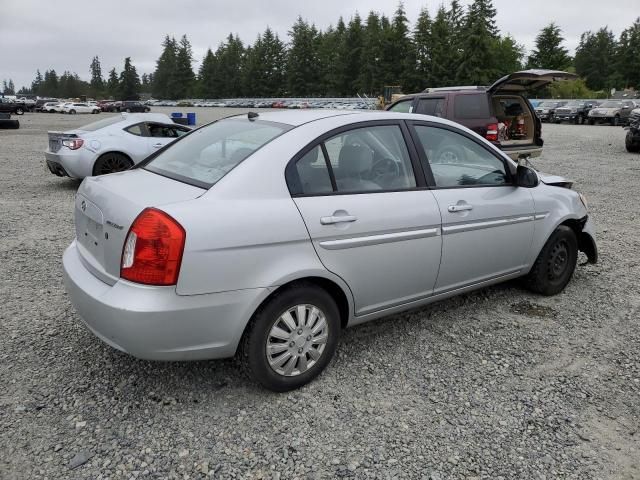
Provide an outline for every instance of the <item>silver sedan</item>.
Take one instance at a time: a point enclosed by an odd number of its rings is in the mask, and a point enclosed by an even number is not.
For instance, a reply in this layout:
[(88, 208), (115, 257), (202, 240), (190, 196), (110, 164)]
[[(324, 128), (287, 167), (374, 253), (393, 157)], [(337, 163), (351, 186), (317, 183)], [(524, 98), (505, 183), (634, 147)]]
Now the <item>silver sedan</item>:
[[(592, 263), (598, 261), (595, 238), (585, 199), (563, 178), (545, 175), (513, 161), (487, 141), (467, 129), (441, 118), (398, 113), (304, 110), (241, 115), (217, 121), (185, 135), (163, 151), (126, 172), (84, 179), (75, 202), (76, 238), (63, 255), (65, 284), (71, 301), (90, 330), (111, 346), (141, 358), (160, 360), (191, 360), (237, 356), (257, 382), (274, 391), (287, 391), (309, 382), (329, 364), (343, 328), (520, 276), (531, 290), (547, 296), (560, 293), (571, 279), (581, 250)], [(439, 151), (457, 151), (455, 163), (446, 163)]]

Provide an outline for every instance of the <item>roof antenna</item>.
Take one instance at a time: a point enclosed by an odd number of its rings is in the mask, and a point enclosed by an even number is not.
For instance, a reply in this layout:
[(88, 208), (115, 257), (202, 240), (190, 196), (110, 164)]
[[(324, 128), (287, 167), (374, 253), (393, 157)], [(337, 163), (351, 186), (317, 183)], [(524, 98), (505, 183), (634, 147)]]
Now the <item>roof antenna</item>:
[(248, 112), (247, 116), (250, 121), (252, 121), (259, 116), (259, 114), (255, 112)]

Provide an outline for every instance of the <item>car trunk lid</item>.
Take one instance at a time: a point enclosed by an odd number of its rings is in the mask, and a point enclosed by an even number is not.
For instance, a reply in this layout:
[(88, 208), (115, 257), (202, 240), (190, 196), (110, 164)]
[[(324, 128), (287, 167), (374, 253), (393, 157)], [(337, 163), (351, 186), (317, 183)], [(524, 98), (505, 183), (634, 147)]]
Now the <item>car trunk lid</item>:
[(49, 150), (54, 153), (58, 152), (63, 146), (62, 142), (67, 139), (80, 138), (81, 130), (72, 130), (67, 132), (51, 131), (48, 132), (48, 142)]
[(119, 279), (122, 250), (128, 231), (136, 217), (147, 207), (156, 207), (162, 209), (162, 206), (199, 197), (207, 190), (176, 181), (142, 169), (136, 169), (125, 172), (102, 176), (86, 178), (81, 185), (76, 196), (75, 207), (75, 222), (77, 247), (84, 264), (93, 274), (104, 282), (112, 285)]
[(562, 71), (538, 69), (532, 69), (512, 73), (501, 78), (488, 88), (489, 93), (520, 93), (537, 90), (555, 81), (577, 79), (577, 75)]

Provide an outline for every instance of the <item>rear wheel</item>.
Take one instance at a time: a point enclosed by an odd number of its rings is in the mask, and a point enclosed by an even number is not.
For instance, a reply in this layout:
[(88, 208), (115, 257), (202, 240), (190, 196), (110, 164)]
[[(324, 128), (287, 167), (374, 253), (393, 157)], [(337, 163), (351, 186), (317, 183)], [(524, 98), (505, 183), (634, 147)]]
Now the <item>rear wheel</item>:
[(99, 114), (100, 112), (100, 110), (98, 110), (94, 109), (92, 112), (92, 114)]
[(98, 158), (94, 166), (93, 173), (94, 176), (108, 174), (126, 170), (133, 166), (133, 162), (129, 158), (122, 154), (116, 153), (107, 153)]
[(631, 153), (636, 153), (640, 152), (640, 138), (638, 142), (634, 143), (634, 136), (633, 132), (630, 130), (626, 133), (625, 142), (626, 150)]
[(24, 109), (21, 107), (17, 107), (15, 111), (16, 115), (23, 115), (24, 113)]
[(576, 235), (570, 227), (561, 224), (551, 235), (545, 244), (528, 275), (524, 279), (525, 284), (530, 290), (547, 296), (559, 293), (566, 287), (572, 276), (577, 262), (578, 250)]
[(288, 391), (299, 387), (309, 382), (322, 372), (331, 359), (335, 352), (340, 332), (340, 321), (338, 308), (332, 297), (324, 290), (308, 283), (301, 283), (277, 293), (263, 306), (254, 315), (244, 335), (239, 348), (239, 359), (248, 375), (255, 381), (270, 390), (280, 392)]

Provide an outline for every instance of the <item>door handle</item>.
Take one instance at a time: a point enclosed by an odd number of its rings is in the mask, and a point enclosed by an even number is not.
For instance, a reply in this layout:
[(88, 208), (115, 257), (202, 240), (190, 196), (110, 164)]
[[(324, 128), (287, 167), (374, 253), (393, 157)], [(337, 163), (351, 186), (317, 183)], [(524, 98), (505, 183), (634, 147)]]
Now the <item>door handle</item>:
[(448, 210), (449, 212), (453, 212), (468, 211), (473, 209), (473, 206), (468, 204), (459, 204), (455, 205), (450, 205), (448, 206)]
[(357, 217), (350, 215), (342, 215), (338, 216), (329, 216), (321, 217), (319, 222), (323, 225), (329, 225), (341, 223), (346, 223), (355, 222), (357, 219)]
[(155, 143), (157, 144), (153, 144), (153, 148), (160, 148), (164, 146), (164, 144), (160, 143)]

